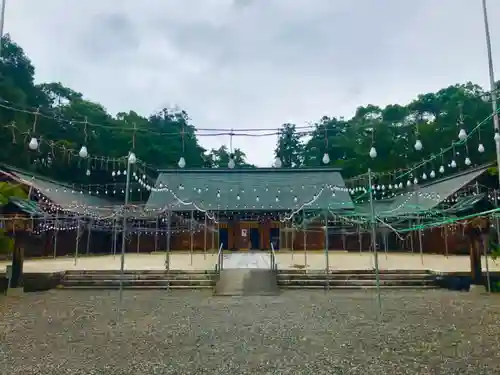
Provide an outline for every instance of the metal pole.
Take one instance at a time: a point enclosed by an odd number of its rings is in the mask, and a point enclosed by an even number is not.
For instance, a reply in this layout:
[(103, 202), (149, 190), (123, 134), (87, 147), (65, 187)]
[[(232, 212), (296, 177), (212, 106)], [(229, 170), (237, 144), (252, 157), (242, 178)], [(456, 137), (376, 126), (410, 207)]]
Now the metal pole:
[(448, 227), (446, 224), (444, 227), (444, 233), (445, 249), (445, 256), (448, 257)]
[(190, 233), (190, 264), (193, 265), (193, 244), (193, 228), (194, 214), (194, 210), (195, 209), (191, 210), (191, 218), (189, 227)]
[(160, 218), (156, 217), (156, 221), (155, 238), (155, 245), (154, 251), (157, 252), (158, 248), (158, 239), (159, 223), (159, 219)]
[(206, 259), (207, 251), (207, 215), (205, 211), (204, 220), (204, 259)]
[(87, 226), (88, 231), (87, 236), (86, 253), (88, 255), (90, 250), (90, 246), (91, 232), (92, 224), (92, 220), (91, 218)]
[(302, 225), (303, 235), (303, 239), (304, 257), (304, 266), (306, 270), (307, 268), (307, 233), (305, 223), (306, 218), (305, 209), (303, 209), (303, 220)]
[(3, 50), (3, 42), (4, 30), (5, 18), (5, 14), (6, 4), (7, 0), (1, 0), (2, 4), (1, 2), (0, 22), (0, 58), (1, 58)]
[(291, 243), (292, 259), (293, 261), (294, 257), (294, 250), (295, 234), (295, 227), (292, 222), (291, 225), (292, 223), (292, 230)]
[(56, 258), (57, 254), (57, 246), (58, 222), (58, 214), (56, 211), (55, 219), (54, 232), (54, 236), (53, 253), (53, 258)]
[(80, 222), (78, 218), (77, 220), (77, 225), (76, 242), (75, 255), (74, 262), (75, 267), (77, 264), (78, 256), (80, 241)]
[[(120, 281), (119, 300), (121, 305), (123, 298), (123, 285), (124, 271), (125, 261), (126, 241), (127, 219), (127, 208), (129, 200), (130, 186), (130, 179), (131, 163), (127, 157), (127, 171), (125, 191), (125, 197), (123, 209), (123, 214), (122, 241), (121, 248), (120, 271), (121, 274)], [(130, 158), (130, 152), (129, 155)]]
[(375, 217), (375, 212), (373, 200), (372, 181), (372, 174), (371, 169), (368, 169), (368, 178), (370, 205), (371, 218), (370, 219), (371, 224), (372, 240), (372, 245), (374, 252), (375, 271), (376, 281), (377, 296), (379, 308), (379, 314), (381, 314), (381, 308), (380, 281), (379, 268), (378, 257), (378, 253), (376, 247), (376, 231), (375, 224), (376, 226)]
[(325, 262), (326, 282), (326, 288), (328, 291), (330, 287), (329, 282), (329, 235), (328, 218), (328, 214), (329, 213), (325, 212), (325, 231), (324, 235), (325, 249)]
[[(497, 247), (500, 243), (500, 226), (499, 215), (497, 211), (494, 215), (495, 215), (495, 222), (497, 237), (496, 241), (497, 245)], [(495, 188), (494, 193), (494, 198), (495, 208), (498, 208), (498, 192)]]
[(422, 234), (422, 230), (420, 226), (421, 226), (421, 220), (419, 217), (418, 221), (419, 227), (418, 231), (419, 241), (419, 248), (421, 260), (422, 265), (424, 264), (423, 247)]
[(114, 220), (113, 229), (113, 259), (115, 259), (117, 247), (117, 224), (118, 226), (116, 217)]
[(139, 255), (140, 245), (140, 238), (141, 232), (139, 231), (138, 230), (137, 237), (136, 250)]
[(358, 224), (358, 238), (359, 246), (360, 256), (362, 253), (362, 238), (361, 225)]
[(171, 233), (171, 224), (172, 212), (168, 210), (167, 219), (167, 245), (165, 261), (165, 268), (168, 272), (170, 269), (170, 253)]
[[(494, 128), (495, 132), (500, 132), (500, 128), (499, 119), (497, 111), (497, 99), (495, 83), (493, 60), (492, 56), (491, 37), (490, 33), (486, 0), (482, 0), (482, 5), (484, 21), (485, 32), (489, 71), (490, 89), (493, 117)], [(496, 146), (496, 150), (497, 166), (500, 166), (500, 142), (495, 142)], [(500, 174), (498, 174), (499, 182), (500, 185)]]

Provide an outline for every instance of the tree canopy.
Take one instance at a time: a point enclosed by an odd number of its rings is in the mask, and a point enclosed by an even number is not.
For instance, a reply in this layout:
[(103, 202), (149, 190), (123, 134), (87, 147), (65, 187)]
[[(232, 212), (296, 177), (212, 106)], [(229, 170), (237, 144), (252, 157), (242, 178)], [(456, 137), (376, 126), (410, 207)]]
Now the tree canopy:
[[(111, 115), (103, 105), (87, 99), (84, 95), (58, 82), (35, 84), (35, 68), (20, 46), (8, 36), (4, 36), (0, 72), (0, 141), (3, 146), (0, 150), (0, 162), (34, 171), (56, 179), (73, 183), (90, 185), (109, 184), (111, 176), (110, 170), (123, 169), (125, 157), (132, 148), (144, 163), (159, 168), (176, 168), (180, 157), (184, 156), (187, 167), (226, 167), (230, 152), (224, 144), (218, 149), (206, 150), (201, 146), (195, 127), (186, 111), (166, 108), (156, 113), (144, 115), (128, 110)], [(437, 92), (418, 95), (411, 103), (389, 105), (383, 108), (373, 105), (360, 106), (351, 119), (323, 116), (310, 127), (287, 123), (281, 126), (275, 152), (280, 158), (284, 167), (324, 166), (324, 154), (329, 156), (328, 166), (343, 168), (346, 177), (362, 174), (369, 168), (379, 172), (403, 169), (439, 153), (457, 139), (460, 127), (469, 132), (480, 122), (491, 114), (491, 104), (486, 98), (487, 92), (478, 85), (469, 82), (450, 86)], [(447, 155), (442, 159), (456, 158), (457, 164), (462, 165), (466, 154), (475, 165), (494, 159), (495, 151), (493, 127), (490, 121), (465, 143), (453, 149), (454, 155)], [(238, 167), (254, 167), (245, 161), (246, 155), (238, 148), (232, 151)], [(40, 148), (30, 152), (27, 146), (32, 136), (40, 140)], [(97, 158), (78, 158), (78, 151), (83, 145), (87, 146), (89, 154)], [(377, 149), (377, 158), (371, 159), (368, 152), (373, 145)], [(414, 145), (417, 139), (422, 141), (423, 149), (416, 152)], [(484, 152), (478, 152), (479, 143), (484, 145)]]

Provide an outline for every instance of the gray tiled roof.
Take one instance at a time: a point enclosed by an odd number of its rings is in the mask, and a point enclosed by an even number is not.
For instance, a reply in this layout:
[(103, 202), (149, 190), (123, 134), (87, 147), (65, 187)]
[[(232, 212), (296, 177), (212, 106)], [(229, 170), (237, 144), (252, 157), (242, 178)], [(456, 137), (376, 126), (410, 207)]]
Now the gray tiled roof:
[[(444, 200), (478, 177), (488, 169), (485, 167), (457, 174), (448, 178), (436, 181), (406, 192), (390, 200), (374, 201), (374, 208), (377, 216), (382, 217), (394, 217), (421, 213), (427, 211), (434, 209)], [(363, 216), (370, 216), (369, 204), (365, 203), (356, 207), (356, 212)]]
[(110, 216), (121, 209), (121, 206), (117, 206), (105, 199), (78, 192), (69, 187), (59, 183), (40, 178), (36, 178), (16, 171), (10, 173), (26, 184), (33, 187), (55, 204), (68, 211), (84, 215), (94, 216), (102, 218)]
[(211, 211), (224, 210), (296, 210), (307, 204), (306, 208), (317, 209), (341, 210), (354, 208), (349, 193), (343, 190), (345, 186), (344, 181), (338, 169), (327, 168), (321, 169), (286, 169), (260, 168), (258, 169), (237, 169), (233, 170), (223, 169), (179, 170), (162, 171), (156, 182), (155, 188), (168, 188), (168, 191), (152, 191), (146, 205), (147, 209), (159, 209), (167, 206), (176, 211), (199, 209)]

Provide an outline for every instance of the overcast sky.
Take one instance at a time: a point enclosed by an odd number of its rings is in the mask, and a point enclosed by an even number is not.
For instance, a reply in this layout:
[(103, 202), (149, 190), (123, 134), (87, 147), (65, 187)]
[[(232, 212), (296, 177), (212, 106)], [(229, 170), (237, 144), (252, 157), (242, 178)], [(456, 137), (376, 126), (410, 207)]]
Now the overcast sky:
[[(195, 126), (207, 128), (276, 128), (286, 121), (304, 125), (325, 115), (351, 117), (358, 106), (369, 104), (405, 103), (420, 93), (437, 90), (448, 85), (469, 80), (487, 87), (488, 73), (481, 0), (118, 0), (7, 0), (5, 29), (24, 49), (35, 65), (37, 81), (58, 81), (105, 105), (111, 113), (132, 109), (146, 115), (165, 106), (178, 106), (188, 112)], [(232, 143), (246, 152), (250, 162), (263, 166), (270, 165), (276, 137), (262, 138), (238, 138)], [(500, 80), (500, 24), (492, 20), (500, 15), (500, 0), (488, 0), (494, 58)], [(228, 137), (205, 138), (200, 141), (208, 148), (230, 143)]]

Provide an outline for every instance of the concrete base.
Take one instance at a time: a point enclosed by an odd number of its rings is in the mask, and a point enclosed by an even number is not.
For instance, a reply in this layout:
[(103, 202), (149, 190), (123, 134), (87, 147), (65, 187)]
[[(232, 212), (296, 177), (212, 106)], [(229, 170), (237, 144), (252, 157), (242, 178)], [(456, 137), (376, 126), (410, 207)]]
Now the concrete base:
[(487, 292), (485, 286), (481, 285), (476, 285), (472, 284), (469, 291), (470, 293), (479, 294), (486, 294)]
[(274, 295), (279, 295), (279, 288), (276, 273), (270, 270), (254, 269), (228, 269), (221, 272), (219, 281), (217, 282), (214, 293), (215, 295), (224, 296)]
[(24, 288), (22, 287), (18, 287), (20, 288), (8, 288), (6, 291), (6, 295), (8, 296), (19, 297), (23, 295), (24, 295)]

